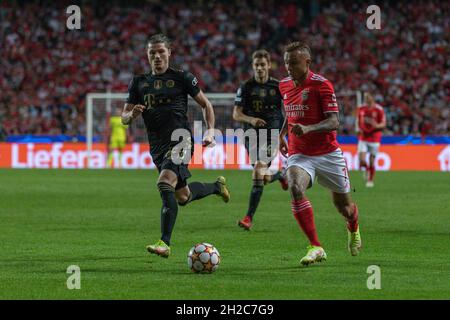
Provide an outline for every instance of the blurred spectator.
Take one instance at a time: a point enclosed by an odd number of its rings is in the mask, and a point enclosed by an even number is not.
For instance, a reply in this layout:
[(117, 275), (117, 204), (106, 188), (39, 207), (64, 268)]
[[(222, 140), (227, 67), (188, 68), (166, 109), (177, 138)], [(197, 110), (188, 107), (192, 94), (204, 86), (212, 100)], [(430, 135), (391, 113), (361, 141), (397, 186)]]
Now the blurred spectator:
[[(272, 52), (273, 76), (281, 78), (286, 75), (282, 58), (283, 46), (291, 41), (302, 40), (311, 45), (313, 53), (312, 70), (325, 76), (333, 82), (337, 93), (359, 90), (366, 90), (375, 94), (377, 102), (384, 106), (387, 118), (386, 134), (412, 134), (416, 135), (449, 134), (450, 74), (450, 62), (448, 58), (450, 35), (450, 2), (437, 0), (384, 2), (381, 6), (382, 30), (368, 30), (365, 26), (367, 17), (364, 5), (351, 1), (334, 2), (318, 1), (300, 5), (291, 0), (282, 6), (275, 0), (251, 1), (189, 1), (189, 6), (182, 1), (166, 1), (155, 0), (136, 4), (99, 6), (82, 5), (82, 31), (68, 31), (65, 26), (67, 1), (34, 3), (7, 1), (0, 2), (0, 134), (7, 135), (30, 133), (39, 134), (85, 134), (85, 95), (89, 92), (125, 92), (133, 73), (149, 72), (144, 43), (149, 35), (159, 32), (165, 33), (174, 40), (173, 61), (175, 65), (188, 69), (199, 77), (201, 86), (205, 92), (235, 92), (240, 82), (250, 76), (250, 54), (256, 49), (265, 48)], [(338, 96), (341, 102), (342, 134), (354, 134), (355, 99)], [(229, 110), (218, 110), (218, 116), (228, 116)]]

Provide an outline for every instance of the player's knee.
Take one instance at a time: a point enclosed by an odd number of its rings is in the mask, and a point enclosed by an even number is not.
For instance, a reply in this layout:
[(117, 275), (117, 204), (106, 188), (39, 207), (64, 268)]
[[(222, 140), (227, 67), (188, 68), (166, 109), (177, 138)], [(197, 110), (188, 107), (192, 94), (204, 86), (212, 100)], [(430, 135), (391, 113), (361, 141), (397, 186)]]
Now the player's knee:
[(159, 184), (167, 184), (172, 185), (172, 182), (169, 177), (165, 175), (161, 175), (158, 180), (157, 184), (159, 187)]
[(258, 162), (256, 162), (255, 165), (253, 173), (254, 177), (257, 178), (262, 179), (266, 173), (266, 167), (267, 167), (264, 163)]
[(290, 192), (293, 199), (297, 200), (301, 200), (305, 198), (305, 191), (299, 184), (293, 183), (295, 184), (289, 185)]
[(189, 203), (188, 198), (184, 198), (182, 199), (177, 199), (177, 202), (179, 206), (183, 206), (183, 207), (187, 205)]
[(172, 196), (175, 192), (175, 188), (171, 185), (168, 183), (162, 182), (158, 182), (157, 185), (157, 187), (160, 193), (161, 198), (164, 199), (166, 198), (172, 194)]
[(191, 195), (182, 194), (178, 194), (177, 196), (176, 194), (176, 199), (178, 203), (178, 205), (182, 206), (186, 206), (190, 201)]

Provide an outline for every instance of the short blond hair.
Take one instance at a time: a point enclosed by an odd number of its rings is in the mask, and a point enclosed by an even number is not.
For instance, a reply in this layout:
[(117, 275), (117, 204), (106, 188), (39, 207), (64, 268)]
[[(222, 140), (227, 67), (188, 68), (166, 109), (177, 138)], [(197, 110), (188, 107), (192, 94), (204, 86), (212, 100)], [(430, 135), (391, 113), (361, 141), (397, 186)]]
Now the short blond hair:
[(312, 56), (310, 47), (304, 43), (297, 41), (296, 42), (292, 42), (285, 46), (285, 52), (291, 52), (297, 50), (308, 53), (310, 57), (311, 56)]

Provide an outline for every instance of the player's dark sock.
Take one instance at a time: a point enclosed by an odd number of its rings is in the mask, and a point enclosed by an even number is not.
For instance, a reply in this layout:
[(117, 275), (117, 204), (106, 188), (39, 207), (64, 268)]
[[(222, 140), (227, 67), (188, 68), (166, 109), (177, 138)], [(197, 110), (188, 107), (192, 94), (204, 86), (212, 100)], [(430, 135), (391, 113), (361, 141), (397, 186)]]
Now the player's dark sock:
[(190, 195), (190, 199), (185, 203), (183, 205), (187, 204), (189, 202), (201, 199), (212, 194), (220, 194), (220, 188), (217, 182), (215, 183), (209, 183), (193, 182), (188, 185), (191, 193)]
[(247, 216), (253, 218), (254, 215), (259, 204), (261, 197), (263, 193), (264, 186), (263, 185), (263, 180), (260, 180), (257, 179), (253, 180), (253, 186), (250, 195), (248, 213), (247, 211)]
[(282, 171), (278, 171), (278, 172), (272, 175), (269, 181), (269, 183), (271, 183), (275, 181), (279, 180), (284, 177), (283, 176), (283, 175)]
[(158, 183), (158, 187), (162, 201), (161, 218), (161, 231), (162, 235), (161, 239), (168, 245), (170, 245), (170, 240), (171, 236), (175, 223), (178, 211), (178, 205), (175, 196), (175, 189), (171, 185), (166, 183), (162, 182)]

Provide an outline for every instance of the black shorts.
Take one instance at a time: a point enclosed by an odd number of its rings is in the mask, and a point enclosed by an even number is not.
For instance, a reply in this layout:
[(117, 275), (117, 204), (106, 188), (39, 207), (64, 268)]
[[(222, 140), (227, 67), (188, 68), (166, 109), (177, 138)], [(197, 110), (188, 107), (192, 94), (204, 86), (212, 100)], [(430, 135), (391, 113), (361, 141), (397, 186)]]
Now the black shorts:
[[(159, 150), (158, 154), (151, 153), (153, 160), (156, 166), (159, 173), (163, 170), (169, 170), (175, 173), (177, 177), (177, 184), (175, 190), (181, 189), (187, 185), (187, 179), (191, 177), (191, 174), (188, 168), (188, 165), (183, 163), (179, 164), (174, 163), (171, 158), (171, 148), (168, 146), (167, 148), (163, 148), (163, 150)], [(193, 154), (193, 148), (192, 151)]]
[(261, 161), (267, 163), (267, 166), (270, 168), (271, 162), (278, 152), (272, 148), (277, 148), (278, 144), (278, 136), (276, 137), (277, 144), (273, 145), (271, 137), (271, 132), (269, 128), (268, 130), (267, 139), (262, 141), (260, 141), (260, 137), (259, 130), (255, 131), (257, 132), (256, 139), (256, 143), (252, 143), (251, 139), (247, 137), (245, 139), (244, 144), (250, 159), (250, 163), (254, 168), (256, 161)]

